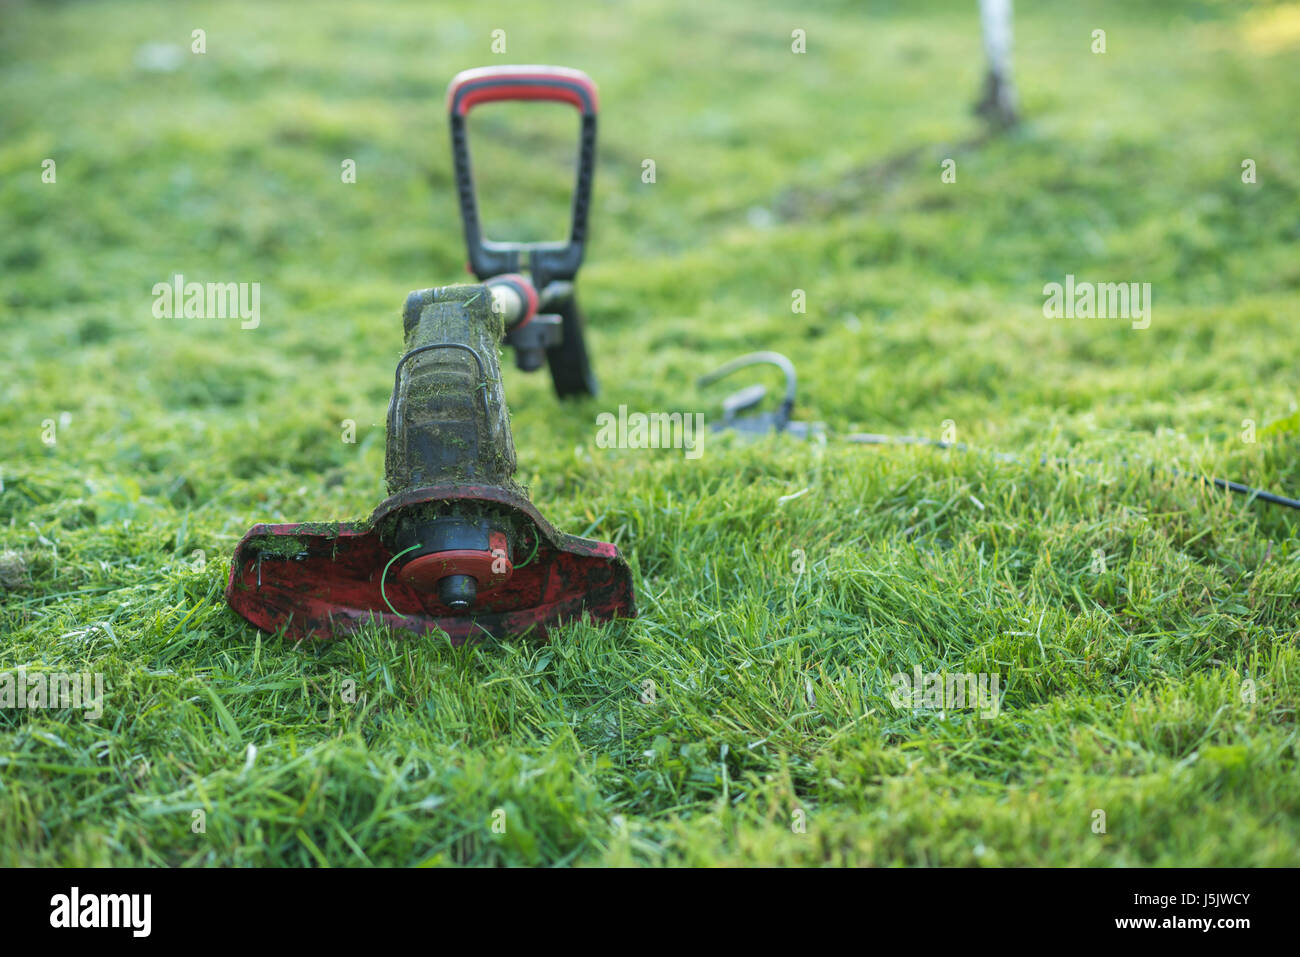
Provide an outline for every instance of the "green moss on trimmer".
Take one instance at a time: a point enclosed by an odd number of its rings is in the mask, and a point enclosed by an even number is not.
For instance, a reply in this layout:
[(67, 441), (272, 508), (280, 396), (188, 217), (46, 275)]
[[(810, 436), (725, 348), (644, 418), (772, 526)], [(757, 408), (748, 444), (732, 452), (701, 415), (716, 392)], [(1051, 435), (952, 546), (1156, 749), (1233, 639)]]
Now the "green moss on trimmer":
[(454, 344), (472, 349), (480, 361), (462, 348), (438, 348), (413, 357), (403, 366), (386, 455), (386, 473), (389, 495), (426, 485), (487, 485), (522, 492), (513, 479), (515, 455), (498, 360), (503, 320), (489, 308), (490, 296), (484, 285), (443, 286), (410, 294), (404, 313), (406, 352), (431, 345)]

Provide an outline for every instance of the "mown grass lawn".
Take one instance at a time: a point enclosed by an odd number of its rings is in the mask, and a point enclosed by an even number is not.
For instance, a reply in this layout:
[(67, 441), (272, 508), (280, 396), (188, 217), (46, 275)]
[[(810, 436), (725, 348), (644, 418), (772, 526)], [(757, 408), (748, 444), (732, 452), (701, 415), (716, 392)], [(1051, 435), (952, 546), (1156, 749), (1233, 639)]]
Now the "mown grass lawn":
[[(380, 12), (341, 3), (4, 4), (0, 32), (0, 669), (104, 674), (104, 714), (95, 722), (72, 710), (0, 710), (0, 862), (7, 864), (671, 864), (1300, 865), (1297, 706), (1300, 696), (1300, 517), (1175, 478), (1168, 468), (1300, 491), (1300, 416), (1297, 412), (1300, 167), (1293, 95), (1300, 68), (1300, 4), (1018, 4), (1015, 60), (1026, 123), (1012, 135), (989, 139), (969, 112), (983, 71), (975, 3), (600, 4), (558, 17), (550, 5), (386, 3)], [(456, 70), (496, 62), (552, 62), (586, 69), (600, 84), (603, 109), (592, 240), (581, 288), (603, 395), (559, 405), (546, 380), (504, 366), (523, 483), (560, 529), (618, 543), (635, 569), (640, 619), (567, 628), (547, 646), (518, 641), (461, 648), (379, 632), (308, 648), (257, 632), (227, 609), (221, 595), (234, 543), (253, 522), (361, 519), (383, 498), (383, 422), (406, 292), (465, 275), (441, 95)], [(703, 454), (595, 447), (600, 411), (716, 411), (723, 388), (696, 390), (695, 377), (757, 347), (782, 350), (799, 366), (801, 417), (827, 423), (827, 443), (707, 441)], [(483, 158), (498, 208), (539, 230), (560, 193), (541, 172), (570, 150), (571, 126), (522, 119), (485, 126), (503, 149)], [(153, 317), (151, 287), (179, 272), (196, 281), (261, 282), (261, 324)], [(1152, 283), (1152, 322), (1043, 318), (1043, 285), (1065, 278)], [(998, 675), (1004, 697), (999, 715), (895, 708), (890, 679), (921, 671)], [(852, 430), (940, 436), (946, 420), (973, 452), (848, 445)], [(790, 52), (793, 29), (807, 30), (807, 54)], [(1106, 29), (1107, 53), (1091, 53), (1092, 30)], [(507, 54), (490, 53), (494, 29), (506, 30)]]

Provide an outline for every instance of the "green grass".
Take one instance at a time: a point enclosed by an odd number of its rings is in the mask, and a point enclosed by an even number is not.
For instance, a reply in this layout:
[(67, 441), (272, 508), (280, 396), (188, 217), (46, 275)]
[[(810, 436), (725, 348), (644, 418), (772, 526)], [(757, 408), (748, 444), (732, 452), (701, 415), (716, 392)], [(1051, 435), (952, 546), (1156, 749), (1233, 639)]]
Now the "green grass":
[[(382, 15), (345, 4), (5, 4), (0, 39), (0, 482), (0, 669), (102, 672), (107, 702), (98, 722), (71, 711), (0, 710), (0, 864), (662, 864), (1298, 865), (1300, 858), (1296, 707), (1300, 697), (1300, 546), (1296, 514), (1226, 498), (1149, 463), (1300, 491), (1297, 401), (1300, 169), (1294, 126), (1300, 11), (1296, 4), (1018, 4), (1015, 59), (1026, 122), (1014, 135), (987, 139), (969, 112), (983, 70), (974, 2), (736, 4), (732, 15), (677, 0), (660, 5), (594, 4), (579, 16), (475, 4), (384, 4)], [(618, 543), (635, 569), (639, 620), (567, 627), (548, 645), (506, 641), (465, 649), (378, 632), (308, 648), (257, 632), (227, 610), (221, 595), (235, 541), (253, 522), (361, 519), (383, 496), (383, 420), (406, 292), (464, 276), (441, 95), (456, 70), (504, 60), (585, 68), (600, 83), (603, 112), (591, 247), (581, 285), (603, 396), (559, 405), (545, 377), (505, 371), (523, 484), (558, 528)], [(677, 452), (597, 449), (595, 415), (609, 409), (714, 411), (724, 387), (696, 391), (694, 377), (753, 348), (780, 349), (799, 365), (801, 416), (828, 424), (827, 445), (710, 440), (698, 461)], [(546, 231), (563, 192), (543, 175), (571, 150), (572, 124), (508, 125), (485, 114), (484, 179), (518, 228)], [(997, 673), (1006, 696), (1000, 715), (902, 710), (889, 702), (891, 675), (921, 670)], [(1116, 320), (1045, 320), (1042, 286), (1065, 276), (1153, 284), (1151, 328)], [(198, 281), (261, 282), (262, 323), (153, 318), (151, 287), (178, 272)], [(1020, 465), (982, 453), (846, 445), (850, 430), (938, 435), (946, 419), (972, 447), (1022, 452)], [(146, 42), (181, 46), (175, 72), (145, 73), (133, 61)], [(807, 30), (808, 54), (789, 52), (793, 28)], [(496, 28), (507, 30), (507, 55), (488, 51)], [(943, 159), (957, 160), (957, 183), (940, 183)], [(1241, 183), (1242, 159), (1256, 160), (1258, 183)], [(1088, 50), (1096, 28), (1107, 29), (1108, 53)], [(195, 28), (206, 29), (207, 53), (188, 52)], [(57, 160), (57, 183), (40, 182), (43, 159)], [(791, 314), (793, 289), (807, 292), (807, 313)], [(1068, 453), (1078, 468), (1035, 464)]]

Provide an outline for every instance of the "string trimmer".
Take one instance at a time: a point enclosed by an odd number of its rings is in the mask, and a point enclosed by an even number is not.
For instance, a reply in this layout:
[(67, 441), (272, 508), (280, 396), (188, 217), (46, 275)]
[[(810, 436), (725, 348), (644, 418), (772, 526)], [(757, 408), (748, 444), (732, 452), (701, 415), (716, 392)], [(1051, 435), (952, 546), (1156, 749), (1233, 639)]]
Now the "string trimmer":
[[(512, 478), (517, 464), (497, 355), (502, 340), (515, 346), (521, 366), (539, 367), (544, 353), (561, 396), (593, 389), (571, 284), (581, 260), (594, 150), (595, 90), (585, 75), (546, 68), (506, 68), (460, 74), (450, 88), (454, 153), (471, 261), (483, 284), (448, 286), (410, 293), (403, 311), (405, 350), (398, 362), (388, 413), (385, 469), (389, 496), (366, 521), (353, 523), (259, 524), (250, 529), (235, 550), (226, 596), (231, 607), (259, 628), (297, 638), (339, 636), (372, 621), (420, 633), (442, 630), (457, 642), (483, 635), (544, 635), (556, 624), (586, 616), (599, 620), (635, 616), (631, 572), (614, 545), (561, 534), (542, 517)], [(485, 99), (544, 97), (573, 101), (583, 112), (583, 143), (570, 244), (535, 247), (486, 243), (479, 238), (463, 128), (464, 112)], [(530, 332), (543, 302), (551, 303), (558, 313)], [(515, 272), (524, 250), (530, 250), (533, 281)], [(537, 293), (537, 282), (544, 282), (550, 297)]]

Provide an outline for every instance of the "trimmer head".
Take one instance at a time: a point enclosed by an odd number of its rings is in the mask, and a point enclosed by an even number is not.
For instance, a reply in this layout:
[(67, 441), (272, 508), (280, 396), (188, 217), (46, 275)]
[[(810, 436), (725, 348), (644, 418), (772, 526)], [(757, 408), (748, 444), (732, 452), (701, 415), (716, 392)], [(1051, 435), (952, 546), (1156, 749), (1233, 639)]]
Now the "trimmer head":
[[(457, 643), (478, 637), (528, 634), (543, 640), (552, 626), (588, 615), (597, 620), (636, 616), (630, 574), (615, 545), (558, 533), (524, 497), (492, 487), (437, 487), (417, 489), (385, 501), (367, 522), (325, 526), (309, 524), (254, 525), (236, 548), (227, 595), (231, 607), (259, 628), (299, 638), (330, 638), (345, 634), (372, 620), (417, 633), (444, 631)], [(519, 535), (518, 566), (489, 550), (480, 556), (433, 553), (400, 565), (376, 528), (389, 516), (423, 506), (448, 507), (456, 503), (478, 507), (512, 525)], [(446, 572), (481, 575), (473, 608), (453, 607), (427, 583), (451, 576)], [(507, 574), (492, 576), (493, 562)]]
[(386, 471), (389, 496), (364, 523), (255, 525), (236, 548), (225, 596), (232, 608), (259, 628), (297, 638), (329, 638), (352, 632), (370, 620), (417, 633), (444, 631), (457, 643), (478, 637), (530, 634), (542, 639), (553, 625), (587, 616), (600, 620), (636, 617), (630, 571), (614, 545), (562, 534), (544, 520), (513, 479), (515, 455), (496, 352), (512, 308), (527, 308), (527, 297), (479, 285), (441, 287), (410, 294), (404, 312), (407, 351), (399, 361), (388, 416)]

